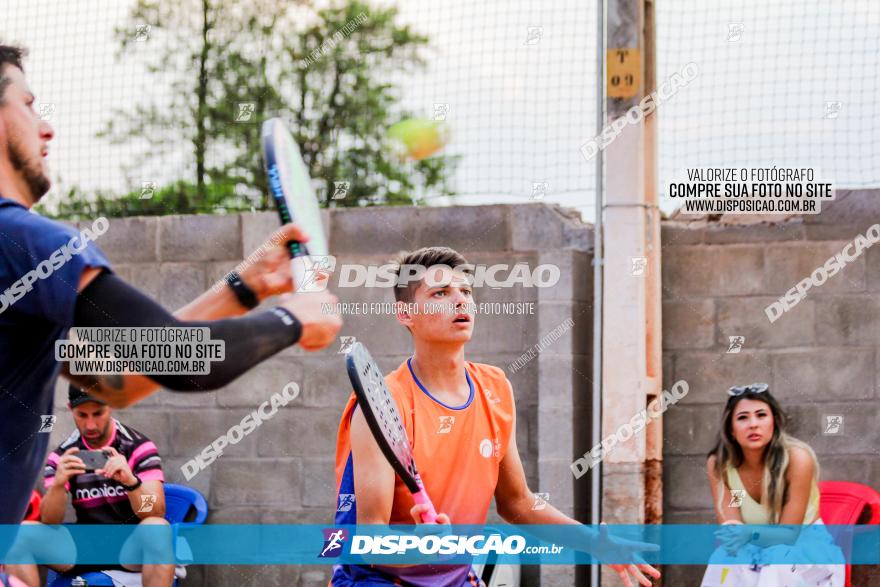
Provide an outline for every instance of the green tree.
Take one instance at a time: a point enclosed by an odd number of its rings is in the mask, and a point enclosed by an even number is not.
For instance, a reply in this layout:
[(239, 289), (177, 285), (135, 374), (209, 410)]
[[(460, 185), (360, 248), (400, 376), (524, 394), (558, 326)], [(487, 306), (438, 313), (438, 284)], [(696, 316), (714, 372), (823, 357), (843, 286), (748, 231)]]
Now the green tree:
[(385, 134), (390, 125), (409, 115), (398, 108), (398, 90), (388, 81), (394, 73), (405, 74), (425, 66), (423, 52), (429, 40), (408, 26), (396, 24), (399, 19), (397, 7), (377, 8), (366, 2), (355, 0), (342, 5), (318, 10), (313, 23), (300, 34), (291, 36), (285, 48), (288, 58), (279, 60), (285, 66), (279, 76), (284, 86), (299, 89), (298, 99), (293, 105), (295, 135), (313, 178), (321, 178), (325, 202), (334, 195), (334, 181), (344, 181), (351, 184), (346, 198), (332, 201), (338, 205), (349, 206), (367, 203), (410, 204), (416, 194), (434, 193), (448, 195), (452, 194), (447, 179), (455, 160), (447, 156), (437, 156), (417, 162), (402, 162), (395, 154)]
[[(134, 141), (144, 145), (143, 161), (164, 162), (177, 155), (184, 144), (188, 162), (178, 178), (154, 191), (154, 202), (141, 198), (140, 188), (124, 196), (116, 203), (105, 193), (88, 196), (73, 188), (58, 214), (78, 214), (85, 210), (116, 215), (206, 212), (270, 208), (260, 153), (260, 127), (263, 120), (278, 115), (289, 124), (324, 205), (347, 206), (382, 204), (409, 204), (422, 195), (452, 195), (448, 179), (456, 159), (441, 155), (417, 162), (399, 160), (385, 135), (388, 126), (411, 114), (400, 109), (397, 88), (388, 81), (394, 73), (408, 72), (423, 67), (428, 38), (399, 23), (398, 10), (353, 0), (318, 10), (309, 3), (286, 0), (137, 0), (126, 23), (117, 30), (121, 60), (134, 53), (144, 56), (148, 73), (158, 86), (167, 88), (160, 101), (148, 100), (114, 112), (100, 135), (115, 143)], [(348, 182), (348, 193), (344, 199), (332, 199), (335, 182)]]
[(146, 147), (142, 159), (154, 161), (163, 159), (177, 146), (183, 143), (190, 145), (192, 160), (195, 164), (196, 197), (207, 202), (208, 113), (208, 102), (222, 98), (208, 76), (222, 49), (222, 40), (212, 33), (216, 23), (216, 10), (210, 0), (187, 0), (173, 3), (148, 0), (139, 0), (132, 9), (128, 23), (115, 29), (120, 48), (117, 57), (124, 60), (143, 56), (148, 75), (166, 85), (168, 91), (161, 103), (150, 101), (140, 103), (130, 110), (122, 108), (116, 109), (99, 135), (117, 144), (140, 140)]
[(153, 216), (176, 214), (231, 213), (249, 211), (256, 208), (237, 193), (232, 183), (218, 184), (210, 184), (205, 197), (198, 196), (198, 185), (181, 180), (171, 184), (147, 190), (141, 189), (126, 193), (121, 198), (104, 191), (86, 193), (75, 187), (66, 190), (66, 194), (56, 205), (55, 210), (47, 210), (42, 204), (38, 204), (38, 211), (58, 218), (77, 220), (87, 219), (103, 216), (110, 217)]

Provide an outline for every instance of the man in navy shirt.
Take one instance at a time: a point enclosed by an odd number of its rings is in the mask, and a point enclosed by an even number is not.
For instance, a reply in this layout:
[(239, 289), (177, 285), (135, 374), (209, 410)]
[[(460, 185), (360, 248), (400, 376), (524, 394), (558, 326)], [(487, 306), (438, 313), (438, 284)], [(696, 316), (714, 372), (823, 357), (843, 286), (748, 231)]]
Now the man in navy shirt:
[[(0, 420), (0, 524), (20, 524), (48, 449), (47, 416), (52, 415), (54, 389), (58, 374), (63, 374), (90, 394), (114, 407), (126, 407), (162, 387), (175, 391), (203, 391), (222, 387), (266, 358), (296, 343), (308, 350), (322, 349), (333, 341), (341, 326), (341, 318), (322, 312), (322, 304), (337, 302), (335, 297), (323, 291), (302, 295), (284, 294), (291, 291), (289, 263), (284, 242), (309, 238), (294, 225), (287, 225), (269, 239), (259, 260), (228, 276), (229, 287), (208, 291), (173, 315), (113, 274), (109, 262), (93, 241), (109, 228), (106, 219), (97, 219), (82, 232), (29, 211), (50, 188), (46, 158), (54, 130), (34, 110), (35, 97), (27, 85), (22, 65), (23, 49), (0, 45)], [(75, 327), (170, 327), (193, 326), (209, 328), (211, 340), (224, 340), (226, 360), (213, 363), (209, 375), (110, 375), (72, 376), (61, 371), (65, 367), (55, 360), (55, 341), (66, 338), (69, 328)], [(279, 305), (267, 311), (249, 312), (259, 301), (280, 294)], [(11, 537), (0, 532), (0, 557), (7, 551)]]

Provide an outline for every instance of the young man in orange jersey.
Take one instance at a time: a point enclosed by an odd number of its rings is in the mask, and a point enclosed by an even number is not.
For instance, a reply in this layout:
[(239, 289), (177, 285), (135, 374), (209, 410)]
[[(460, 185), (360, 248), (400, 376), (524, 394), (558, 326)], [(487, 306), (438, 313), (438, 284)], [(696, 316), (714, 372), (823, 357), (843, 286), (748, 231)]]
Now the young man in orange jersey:
[[(499, 515), (511, 524), (579, 524), (550, 505), (535, 509), (536, 497), (528, 488), (516, 441), (516, 409), (511, 385), (501, 368), (465, 361), (464, 347), (472, 337), (475, 321), (469, 272), (455, 269), (468, 264), (462, 255), (446, 247), (428, 247), (398, 256), (397, 274), (414, 275), (413, 268), (424, 268), (423, 278), (396, 286), (397, 320), (411, 332), (415, 353), (385, 378), (398, 406), (426, 490), (439, 513), (438, 524), (484, 524), (493, 495)], [(337, 524), (417, 524), (426, 506), (415, 505), (410, 494), (383, 455), (352, 395), (345, 409), (339, 428), (336, 458)], [(469, 565), (443, 565), (379, 566), (339, 565), (333, 570), (332, 587), (394, 585), (453, 587), (482, 584)], [(585, 528), (579, 549), (591, 552), (634, 553), (647, 545), (610, 538)], [(612, 565), (624, 584), (631, 587), (630, 576), (642, 585), (652, 585), (646, 574), (659, 578), (660, 573), (649, 565)]]

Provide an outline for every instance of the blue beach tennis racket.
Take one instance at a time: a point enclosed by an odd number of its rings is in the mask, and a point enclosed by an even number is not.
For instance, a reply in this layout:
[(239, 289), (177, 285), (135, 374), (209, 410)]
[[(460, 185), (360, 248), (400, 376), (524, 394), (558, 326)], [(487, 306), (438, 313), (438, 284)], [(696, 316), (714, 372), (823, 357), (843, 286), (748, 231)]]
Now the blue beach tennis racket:
[(329, 254), (327, 241), (324, 233), (318, 201), (311, 183), (307, 167), (303, 161), (300, 150), (283, 121), (278, 118), (271, 118), (262, 123), (261, 138), (264, 164), (268, 179), (269, 190), (283, 225), (295, 221), (310, 237), (308, 244), (292, 241), (287, 243), (292, 261), (291, 266), (297, 289), (302, 289), (308, 284), (309, 276), (326, 264)]

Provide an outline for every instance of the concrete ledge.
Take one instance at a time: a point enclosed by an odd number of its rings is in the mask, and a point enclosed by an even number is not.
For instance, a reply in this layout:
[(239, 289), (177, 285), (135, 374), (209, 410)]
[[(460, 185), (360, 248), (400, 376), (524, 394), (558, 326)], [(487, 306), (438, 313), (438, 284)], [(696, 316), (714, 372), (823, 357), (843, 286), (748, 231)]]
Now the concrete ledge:
[(389, 258), (399, 251), (418, 248), (417, 241), (418, 226), (413, 217), (413, 209), (406, 207), (373, 207), (351, 209), (332, 209), (330, 216), (330, 251), (334, 254), (354, 253), (384, 255)]
[(593, 247), (593, 231), (588, 225), (584, 224), (572, 210), (544, 204), (525, 204), (510, 206), (511, 232), (510, 248), (519, 251), (536, 250), (540, 251), (555, 250), (569, 250), (590, 251)]
[(241, 234), (241, 219), (239, 215), (198, 215), (194, 216), (164, 216), (159, 219), (159, 261), (213, 261), (231, 259), (239, 259), (243, 257)]
[[(129, 218), (115, 218), (110, 220), (110, 228), (106, 233), (96, 239), (95, 243), (113, 263), (133, 263), (154, 262), (158, 260), (158, 245), (159, 217), (133, 217)], [(81, 230), (92, 225), (92, 221), (79, 221), (76, 226)]]

